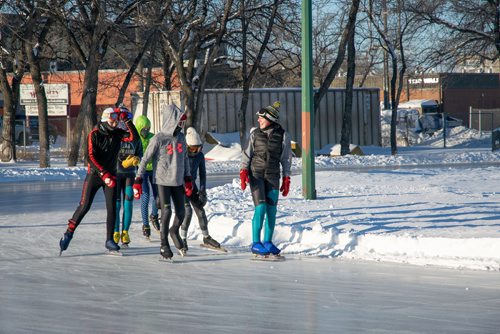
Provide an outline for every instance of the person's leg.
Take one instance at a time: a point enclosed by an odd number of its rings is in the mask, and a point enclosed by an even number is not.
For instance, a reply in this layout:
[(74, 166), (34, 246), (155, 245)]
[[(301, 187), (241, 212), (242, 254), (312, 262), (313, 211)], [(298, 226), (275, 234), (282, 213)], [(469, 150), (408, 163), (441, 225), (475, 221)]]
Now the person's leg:
[(116, 219), (116, 202), (117, 194), (115, 188), (111, 188), (107, 186), (102, 186), (104, 187), (104, 191), (106, 206), (107, 213), (106, 224), (106, 240), (113, 240), (113, 236), (115, 223)]
[(131, 223), (133, 211), (133, 186), (134, 178), (129, 175), (129, 176), (125, 178), (125, 182), (123, 206), (123, 224), (122, 233), (121, 240), (122, 238), (122, 243), (126, 244), (130, 243), (130, 238), (128, 233)]
[(93, 174), (87, 174), (82, 189), (82, 193), (79, 205), (75, 211), (71, 219), (68, 220), (68, 226), (66, 231), (60, 241), (60, 246), (61, 252), (67, 249), (73, 237), (74, 232), (86, 214), (89, 210), (92, 204), (94, 198), (97, 191), (103, 184), (102, 180)]
[(159, 208), (157, 204), (158, 202), (158, 187), (153, 181), (153, 177), (152, 172), (149, 177), (149, 181), (151, 186), (152, 200), (152, 214), (157, 217), (158, 217), (158, 212)]
[(149, 226), (149, 209), (150, 191), (149, 182), (150, 172), (146, 172), (144, 175), (142, 185), (143, 194), (141, 196), (141, 212), (142, 222), (144, 226)]
[(186, 240), (189, 227), (192, 217), (193, 211), (190, 202), (189, 197), (185, 196), (184, 204), (185, 208), (185, 216), (183, 222), (181, 226), (180, 232), (181, 240), (182, 238), (184, 244), (184, 248), (188, 249), (187, 242)]
[(180, 250), (184, 249), (184, 245), (180, 236), (179, 231), (181, 224), (184, 220), (185, 214), (185, 208), (184, 203), (185, 201), (184, 186), (180, 186), (176, 187), (171, 187), (171, 191), (172, 199), (174, 205), (175, 211), (175, 215), (173, 223), (169, 230), (169, 233), (173, 241), (176, 248)]
[(265, 185), (264, 180), (260, 178), (256, 178), (250, 175), (250, 184), (252, 195), (253, 201), (255, 206), (253, 219), (252, 220), (252, 239), (253, 243), (260, 243), (261, 239), (261, 232), (266, 212), (266, 198)]
[(161, 228), (160, 232), (161, 238), (161, 245), (160, 252), (163, 256), (170, 259), (173, 255), (171, 251), (168, 239), (169, 222), (171, 217), (172, 211), (170, 202), (171, 196), (171, 187), (158, 185), (158, 192), (160, 204), (161, 216)]
[(275, 227), (276, 220), (277, 206), (279, 195), (279, 179), (266, 181), (265, 185), (267, 193), (266, 198), (267, 203), (266, 210), (266, 216), (264, 228), (264, 240), (263, 244), (266, 249), (273, 254), (278, 255), (280, 251), (272, 242), (273, 235)]
[(124, 178), (119, 174), (117, 174), (115, 190), (117, 195), (116, 196), (116, 212), (115, 223), (114, 228), (113, 239), (115, 243), (118, 243), (120, 239), (120, 231), (121, 221), (120, 217), (121, 207), (123, 195), (125, 183), (125, 178)]

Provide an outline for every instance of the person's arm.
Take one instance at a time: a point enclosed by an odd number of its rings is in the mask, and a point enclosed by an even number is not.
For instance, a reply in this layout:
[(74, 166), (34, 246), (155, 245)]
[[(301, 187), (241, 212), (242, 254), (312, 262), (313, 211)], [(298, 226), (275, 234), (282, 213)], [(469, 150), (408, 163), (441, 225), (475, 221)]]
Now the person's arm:
[(254, 135), (253, 130), (250, 134), (250, 137), (248, 141), (247, 145), (245, 149), (242, 153), (242, 159), (241, 163), (240, 170), (249, 170), (251, 161), (253, 154), (253, 141)]
[(205, 154), (201, 153), (201, 159), (199, 167), (200, 185), (200, 189), (201, 191), (205, 191), (206, 189), (206, 166), (205, 162), (204, 155)]
[(146, 166), (156, 153), (159, 143), (156, 136), (154, 136), (150, 141), (148, 146), (142, 157), (138, 167), (137, 174), (136, 172), (137, 177), (142, 177), (146, 170)]
[(99, 160), (96, 150), (97, 148), (96, 141), (97, 129), (93, 129), (88, 135), (87, 140), (87, 150), (88, 162), (90, 166), (90, 168), (96, 170), (101, 176), (101, 173), (105, 172), (104, 167)]
[(292, 155), (291, 141), (288, 133), (285, 131), (283, 138), (283, 149), (280, 162), (281, 162), (283, 177), (291, 175)]

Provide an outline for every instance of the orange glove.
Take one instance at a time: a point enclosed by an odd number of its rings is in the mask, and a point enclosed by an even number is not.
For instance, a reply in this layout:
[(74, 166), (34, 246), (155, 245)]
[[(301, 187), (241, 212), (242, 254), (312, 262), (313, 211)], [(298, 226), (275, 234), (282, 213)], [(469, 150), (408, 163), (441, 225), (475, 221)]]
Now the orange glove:
[(241, 168), (240, 173), (241, 189), (244, 190), (246, 189), (247, 185), (248, 182), (249, 184), (249, 174), (247, 169), (242, 169)]
[(283, 196), (285, 197), (288, 195), (290, 186), (290, 177), (288, 176), (284, 176), (282, 180), (282, 185), (280, 189), (280, 192), (281, 190)]

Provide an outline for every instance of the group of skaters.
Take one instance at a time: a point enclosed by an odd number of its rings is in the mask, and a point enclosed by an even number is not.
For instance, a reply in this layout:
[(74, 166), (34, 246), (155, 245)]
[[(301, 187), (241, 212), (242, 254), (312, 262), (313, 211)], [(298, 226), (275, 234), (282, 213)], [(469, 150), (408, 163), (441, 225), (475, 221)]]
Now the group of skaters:
[[(221, 244), (211, 237), (208, 231), (208, 221), (204, 208), (207, 203), (205, 158), (202, 151), (203, 143), (194, 127), (185, 128), (187, 117), (177, 106), (170, 104), (161, 106), (161, 128), (157, 134), (151, 133), (151, 121), (144, 115), (137, 117), (134, 125), (132, 113), (124, 107), (108, 108), (103, 111), (100, 121), (87, 137), (85, 156), (88, 166), (79, 204), (68, 224), (67, 229), (59, 243), (61, 253), (67, 249), (77, 228), (90, 208), (97, 191), (103, 188), (107, 211), (105, 248), (110, 252), (119, 252), (121, 244), (125, 248), (131, 242), (129, 232), (132, 219), (133, 199), (141, 199), (142, 233), (148, 240), (151, 235), (150, 223), (161, 235), (160, 255), (166, 259), (171, 259), (173, 254), (169, 241), (169, 237), (180, 255), (185, 256), (188, 250), (187, 233), (194, 212), (198, 219), (205, 247), (222, 250)], [(279, 101), (257, 111), (259, 126), (251, 130), (248, 144), (243, 152), (240, 173), (241, 187), (244, 191), (249, 183), (255, 208), (252, 224), (252, 239), (251, 252), (259, 256), (270, 256), (279, 257), (281, 251), (272, 242), (275, 225), (279, 191), (286, 197), (289, 191), (292, 150), (289, 136), (279, 123)], [(149, 216), (150, 201), (152, 210)]]

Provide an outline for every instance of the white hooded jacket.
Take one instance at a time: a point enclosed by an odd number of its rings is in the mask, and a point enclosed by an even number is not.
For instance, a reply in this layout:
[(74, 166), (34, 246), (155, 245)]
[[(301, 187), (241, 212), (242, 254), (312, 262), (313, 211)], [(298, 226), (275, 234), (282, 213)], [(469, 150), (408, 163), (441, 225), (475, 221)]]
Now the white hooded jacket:
[(189, 165), (185, 135), (181, 132), (174, 134), (181, 117), (183, 114), (181, 110), (173, 105), (164, 105), (161, 110), (162, 122), (161, 130), (156, 135), (152, 137), (138, 168), (137, 175), (142, 177), (146, 169), (147, 163), (151, 160), (153, 164), (153, 182), (159, 185), (166, 186), (179, 186), (184, 185), (184, 176), (190, 176)]

